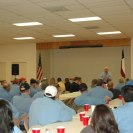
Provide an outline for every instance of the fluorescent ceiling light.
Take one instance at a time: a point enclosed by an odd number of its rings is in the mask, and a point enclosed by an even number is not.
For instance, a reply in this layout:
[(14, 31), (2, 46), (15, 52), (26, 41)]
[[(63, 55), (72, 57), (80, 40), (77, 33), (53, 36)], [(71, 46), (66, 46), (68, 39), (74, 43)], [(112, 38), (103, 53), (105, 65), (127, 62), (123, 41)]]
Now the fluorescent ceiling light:
[(93, 17), (89, 17), (79, 18), (75, 18), (69, 19), (70, 21), (75, 22), (90, 21), (101, 20), (101, 18), (97, 16)]
[(36, 39), (33, 37), (17, 37), (12, 39), (21, 40), (25, 40), (32, 39)]
[(53, 37), (58, 37), (56, 38), (61, 37), (74, 37), (76, 35), (70, 34), (66, 34), (64, 35), (53, 35)]
[(24, 23), (15, 23), (12, 25), (19, 26), (31, 26), (40, 25), (44, 25), (42, 23), (38, 22), (26, 22)]
[(121, 34), (121, 32), (119, 31), (113, 31), (111, 32), (98, 32), (97, 34), (101, 35), (105, 35), (114, 34)]

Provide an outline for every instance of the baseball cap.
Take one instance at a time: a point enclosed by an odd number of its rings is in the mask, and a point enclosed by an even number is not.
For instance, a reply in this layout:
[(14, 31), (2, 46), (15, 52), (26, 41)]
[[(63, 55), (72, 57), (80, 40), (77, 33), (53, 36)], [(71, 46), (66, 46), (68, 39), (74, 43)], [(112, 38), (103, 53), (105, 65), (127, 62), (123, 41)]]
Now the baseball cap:
[(23, 81), (27, 80), (25, 79), (27, 78), (22, 77), (18, 80)]
[(28, 83), (24, 83), (20, 85), (20, 91), (24, 91), (29, 89), (30, 87)]
[(14, 79), (12, 82), (15, 84), (19, 83), (19, 79)]
[(57, 88), (54, 86), (50, 86), (52, 85), (48, 86), (47, 86), (44, 92), (45, 96), (50, 97), (55, 97), (57, 93)]

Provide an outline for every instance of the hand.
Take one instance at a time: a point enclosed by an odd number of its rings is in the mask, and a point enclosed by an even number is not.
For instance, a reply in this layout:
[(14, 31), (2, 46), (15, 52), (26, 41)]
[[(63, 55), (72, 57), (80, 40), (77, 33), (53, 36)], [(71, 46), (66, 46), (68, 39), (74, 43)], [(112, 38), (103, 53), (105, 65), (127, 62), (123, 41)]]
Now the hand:
[(111, 101), (112, 100), (109, 96), (105, 96), (104, 99), (107, 101)]

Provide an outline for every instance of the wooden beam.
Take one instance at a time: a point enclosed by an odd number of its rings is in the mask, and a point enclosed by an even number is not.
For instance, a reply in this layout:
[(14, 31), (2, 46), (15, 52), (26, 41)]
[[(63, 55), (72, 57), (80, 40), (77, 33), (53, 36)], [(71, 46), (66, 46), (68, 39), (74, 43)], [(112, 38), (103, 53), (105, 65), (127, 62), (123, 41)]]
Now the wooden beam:
[(98, 45), (102, 45), (104, 47), (113, 47), (126, 46), (130, 46), (131, 42), (131, 39), (129, 38), (125, 38), (121, 39), (113, 39), (97, 40), (92, 40), (76, 41), (72, 41), (52, 42), (41, 43), (37, 43), (36, 48), (37, 46), (38, 51), (40, 49), (57, 49), (61, 46), (83, 46), (81, 45), (86, 46), (92, 45), (90, 46), (94, 45), (94, 46)]

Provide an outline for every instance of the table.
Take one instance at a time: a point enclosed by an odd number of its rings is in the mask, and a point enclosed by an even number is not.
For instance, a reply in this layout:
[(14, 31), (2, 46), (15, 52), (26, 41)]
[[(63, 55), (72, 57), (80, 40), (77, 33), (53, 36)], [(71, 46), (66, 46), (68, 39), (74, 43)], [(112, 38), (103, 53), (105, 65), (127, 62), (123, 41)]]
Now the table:
[(109, 102), (109, 107), (113, 109), (114, 107), (118, 107), (121, 103), (122, 105), (122, 99), (121, 101), (118, 97), (117, 99), (115, 99)]
[[(45, 133), (46, 129), (49, 129), (50, 131), (50, 133), (57, 133), (57, 129), (55, 129), (59, 126), (65, 126), (66, 130), (65, 128), (65, 133), (80, 133), (80, 132), (84, 127), (82, 122), (80, 122), (79, 118), (73, 118), (73, 120), (68, 122), (59, 122), (47, 125), (42, 127), (38, 126), (34, 126), (36, 127), (40, 127), (41, 129), (41, 133)], [(32, 133), (31, 128), (28, 133)]]
[(59, 97), (60, 100), (66, 100), (75, 98), (81, 95), (81, 93), (79, 92), (75, 92), (71, 93), (61, 94)]
[[(80, 122), (79, 118), (79, 114), (77, 114), (73, 117), (72, 121), (64, 122), (59, 122), (43, 126), (35, 126), (33, 127), (41, 128), (41, 132), (39, 133), (45, 133), (46, 129), (49, 129), (50, 131), (50, 133), (57, 133), (57, 129), (55, 129), (59, 126), (65, 126), (66, 130), (65, 128), (65, 133), (80, 133), (81, 130), (85, 127), (82, 122)], [(121, 105), (121, 101), (120, 99), (116, 99), (111, 101), (110, 102), (108, 106), (112, 108), (117, 107), (120, 103)], [(91, 114), (91, 108), (88, 113), (87, 111), (86, 114), (86, 115), (90, 116)], [(30, 128), (28, 133), (32, 133), (32, 128)]]

